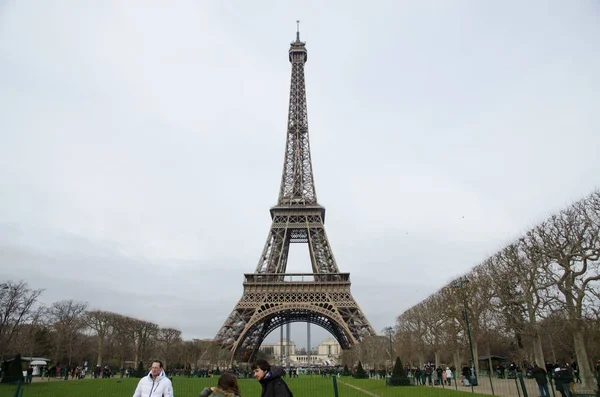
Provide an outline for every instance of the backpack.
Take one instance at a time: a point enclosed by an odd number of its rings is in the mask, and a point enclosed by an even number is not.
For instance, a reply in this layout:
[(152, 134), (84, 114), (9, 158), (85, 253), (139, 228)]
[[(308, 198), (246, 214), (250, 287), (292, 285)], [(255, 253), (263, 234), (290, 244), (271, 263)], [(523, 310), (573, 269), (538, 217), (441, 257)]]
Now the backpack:
[(288, 397), (293, 397), (293, 394), (289, 388), (287, 384), (283, 379), (279, 378), (276, 378), (271, 381), (274, 392), (275, 388), (278, 384), (282, 384), (286, 390), (288, 394)]

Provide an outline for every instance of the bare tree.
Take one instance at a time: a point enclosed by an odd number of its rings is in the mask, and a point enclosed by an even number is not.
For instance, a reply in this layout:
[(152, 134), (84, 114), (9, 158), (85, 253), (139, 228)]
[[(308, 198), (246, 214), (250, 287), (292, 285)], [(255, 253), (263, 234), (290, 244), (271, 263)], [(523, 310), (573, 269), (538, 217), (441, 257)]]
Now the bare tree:
[(19, 352), (24, 355), (35, 356), (43, 356), (48, 347), (44, 340), (43, 335), (47, 325), (46, 316), (45, 317), (46, 308), (40, 305), (31, 310), (28, 321), (22, 322), (15, 333), (15, 334), (10, 345), (11, 349), (10, 352)]
[(181, 331), (171, 328), (160, 328), (157, 333), (156, 338), (159, 343), (159, 349), (163, 359), (164, 368), (167, 368), (167, 362), (169, 361), (170, 355), (174, 345), (181, 342)]
[(158, 325), (150, 322), (134, 319), (130, 319), (129, 322), (128, 327), (135, 351), (135, 362), (143, 361), (146, 349), (158, 332)]
[(532, 240), (528, 238), (522, 238), (516, 243), (510, 244), (486, 262), (492, 277), (491, 286), (497, 299), (494, 306), (497, 313), (504, 318), (504, 325), (507, 330), (515, 334), (517, 347), (523, 350), (523, 337), (525, 336), (531, 339), (534, 356), (537, 363), (543, 364), (545, 360), (542, 347), (542, 338), (538, 320), (548, 305), (548, 301), (545, 297), (547, 291), (554, 283), (553, 279), (548, 278), (544, 263), (537, 251)]
[(33, 290), (29, 289), (27, 283), (22, 281), (16, 282), (9, 281), (0, 283), (0, 363), (3, 359), (5, 350), (10, 344), (21, 324), (30, 320), (33, 308), (43, 290)]
[(345, 350), (342, 351), (341, 355), (341, 359), (342, 365), (347, 366), (348, 366), (351, 370), (358, 361), (358, 357), (356, 349), (356, 346), (353, 346), (352, 348)]
[(56, 302), (51, 305), (48, 310), (48, 314), (51, 322), (57, 334), (57, 342), (55, 352), (55, 361), (59, 361), (60, 350), (63, 345), (66, 349), (68, 360), (69, 367), (72, 363), (74, 344), (75, 340), (79, 331), (83, 329), (85, 325), (83, 318), (88, 303), (71, 300), (63, 300), (65, 301)]
[[(111, 342), (115, 349), (117, 357), (119, 361), (119, 366), (123, 368), (125, 359), (129, 357), (130, 360), (134, 358), (134, 354), (135, 348), (133, 343), (131, 326), (134, 320), (129, 317), (114, 313), (111, 319)], [(136, 366), (137, 366), (137, 362), (134, 361)]]
[(425, 342), (422, 334), (425, 332), (425, 327), (420, 317), (421, 306), (419, 304), (410, 308), (397, 317), (396, 327), (400, 335), (402, 335), (405, 342), (402, 346), (406, 346), (408, 341), (412, 347), (411, 351), (412, 355), (408, 359), (418, 365), (424, 364), (425, 359)]
[(93, 310), (85, 313), (83, 318), (85, 325), (96, 332), (97, 340), (97, 365), (102, 367), (103, 361), (103, 347), (106, 336), (110, 331), (113, 325), (115, 317), (115, 313), (97, 310)]
[(456, 282), (454, 281), (447, 285), (438, 292), (440, 302), (443, 302), (444, 309), (440, 316), (445, 319), (440, 329), (442, 341), (447, 350), (451, 353), (452, 357), (451, 361), (456, 368), (459, 368), (461, 364), (460, 353), (466, 344), (466, 339), (461, 324), (463, 309), (463, 304), (458, 298), (456, 286)]
[[(544, 362), (544, 353), (550, 351), (551, 358), (564, 360), (576, 356), (585, 387), (592, 388), (588, 351), (597, 352), (596, 348), (600, 326), (600, 235), (600, 191), (596, 191), (589, 196), (557, 214), (533, 229), (517, 242), (509, 245), (467, 274), (469, 282), (466, 286), (464, 277), (451, 283), (421, 302), (402, 313), (397, 319), (397, 334), (400, 341), (399, 350), (404, 357), (422, 363), (424, 355), (438, 352), (453, 351), (455, 366), (461, 365), (460, 356), (465, 347), (467, 336), (466, 318), (468, 318), (472, 335), (473, 356), (478, 357), (478, 344), (482, 344), (490, 356), (493, 349), (508, 351), (507, 339), (511, 334), (515, 341), (516, 351), (510, 347), (512, 357), (517, 356), (522, 360)], [(439, 317), (431, 318), (430, 313), (439, 313)], [(458, 283), (462, 288), (455, 288)]]
[[(488, 273), (484, 265), (479, 265), (472, 270), (465, 279), (464, 276), (450, 284), (450, 291), (454, 291), (456, 306), (461, 307), (460, 316), (455, 318), (461, 325), (464, 332), (465, 340), (468, 344), (468, 333), (471, 332), (471, 346), (466, 347), (469, 349), (467, 356), (469, 360), (473, 359), (473, 363), (477, 373), (479, 372), (478, 355), (478, 343), (479, 339), (484, 332), (484, 320), (491, 309), (491, 301), (493, 297), (492, 291), (489, 287), (491, 281)], [(454, 312), (455, 315), (459, 313)]]
[(444, 347), (442, 331), (442, 325), (448, 320), (445, 311), (445, 305), (439, 294), (435, 293), (420, 303), (419, 317), (423, 327), (422, 337), (424, 342), (433, 353), (436, 367), (440, 365), (440, 354)]
[(379, 369), (386, 368), (386, 363), (389, 359), (389, 345), (388, 338), (379, 335), (365, 337), (360, 343), (361, 357), (362, 355), (361, 361), (365, 368), (374, 369)]
[(576, 204), (554, 216), (536, 228), (529, 235), (533, 242), (533, 246), (546, 259), (548, 272), (553, 279), (562, 299), (558, 297), (572, 330), (574, 347), (584, 387), (593, 387), (595, 381), (592, 372), (585, 345), (584, 333), (583, 310), (586, 298), (589, 299), (589, 287), (600, 280), (600, 233), (596, 224), (589, 221), (585, 200)]

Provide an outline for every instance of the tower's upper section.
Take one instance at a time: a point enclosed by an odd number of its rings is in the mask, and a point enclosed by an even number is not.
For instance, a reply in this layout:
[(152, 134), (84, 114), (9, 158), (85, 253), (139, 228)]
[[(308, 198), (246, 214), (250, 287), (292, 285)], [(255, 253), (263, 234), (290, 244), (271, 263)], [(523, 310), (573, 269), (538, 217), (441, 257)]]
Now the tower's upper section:
[(296, 41), (292, 42), (289, 52), (289, 58), (290, 62), (294, 63), (295, 62), (299, 62), (306, 63), (307, 59), (307, 51), (305, 47), (305, 43), (300, 41), (300, 34), (298, 29), (296, 36)]
[(277, 206), (318, 206), (313, 177), (309, 140), (304, 68), (307, 58), (307, 51), (305, 47), (305, 43), (300, 41), (300, 35), (298, 30), (296, 37), (296, 41), (292, 42), (289, 52), (289, 59), (292, 65), (287, 133), (285, 156), (280, 191)]

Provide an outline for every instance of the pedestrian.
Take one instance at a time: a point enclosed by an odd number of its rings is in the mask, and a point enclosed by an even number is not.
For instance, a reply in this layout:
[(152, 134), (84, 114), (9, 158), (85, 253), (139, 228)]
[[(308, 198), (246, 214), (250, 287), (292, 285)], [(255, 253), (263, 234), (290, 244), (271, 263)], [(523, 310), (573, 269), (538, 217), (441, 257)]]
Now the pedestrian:
[(141, 378), (135, 391), (132, 397), (173, 397), (173, 390), (171, 381), (166, 376), (164, 371), (162, 362), (159, 360), (154, 360), (152, 363), (151, 369), (148, 375)]
[(574, 375), (576, 384), (577, 383), (582, 383), (582, 381), (580, 377), (579, 367), (577, 361), (573, 361), (573, 362), (571, 365)]
[(261, 397), (293, 397), (293, 395), (286, 383), (282, 378), (285, 373), (285, 369), (277, 366), (271, 366), (265, 359), (259, 359), (254, 364), (252, 368), (254, 373), (254, 377), (261, 383), (262, 389)]
[(33, 372), (33, 367), (30, 365), (27, 370), (27, 372), (26, 383), (32, 384)]
[(562, 397), (571, 397), (571, 387), (570, 385), (573, 381), (573, 377), (566, 365), (558, 366), (554, 371), (555, 386), (556, 390), (560, 392)]
[(450, 387), (452, 384), (452, 370), (450, 368), (446, 368), (446, 371), (445, 371), (447, 383)]
[(225, 373), (219, 377), (218, 382), (216, 387), (205, 387), (200, 394), (199, 397), (208, 397), (210, 394), (214, 397), (241, 397), (241, 393), (239, 389), (237, 377), (229, 373)]
[(550, 397), (548, 386), (547, 372), (536, 364), (535, 363), (532, 370), (532, 374), (538, 386), (539, 392), (540, 397)]
[(465, 364), (462, 369), (462, 378), (463, 386), (470, 386), (471, 376), (471, 368), (467, 365)]

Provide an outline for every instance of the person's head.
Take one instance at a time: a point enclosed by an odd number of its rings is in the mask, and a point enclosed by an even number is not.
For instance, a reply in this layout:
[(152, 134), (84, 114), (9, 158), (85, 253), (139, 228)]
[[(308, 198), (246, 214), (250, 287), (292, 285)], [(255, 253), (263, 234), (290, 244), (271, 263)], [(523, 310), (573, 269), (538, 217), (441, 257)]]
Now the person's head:
[(163, 363), (159, 360), (155, 360), (152, 362), (151, 371), (151, 375), (154, 377), (158, 376), (161, 372), (163, 368)]
[(254, 377), (259, 381), (264, 378), (265, 374), (270, 370), (271, 366), (266, 360), (262, 359), (258, 359), (253, 365), (252, 368), (254, 373)]
[(241, 397), (238, 384), (237, 377), (229, 373), (225, 373), (219, 377), (218, 382), (218, 387), (223, 390), (227, 391), (231, 391)]

